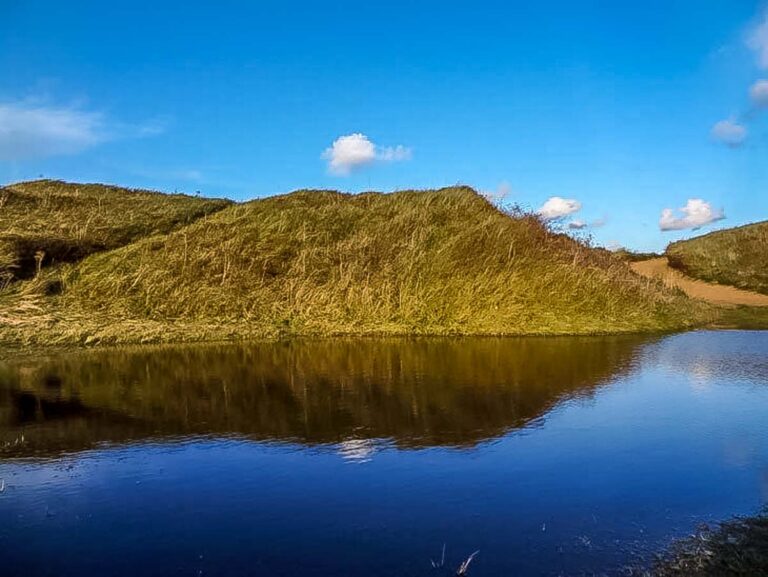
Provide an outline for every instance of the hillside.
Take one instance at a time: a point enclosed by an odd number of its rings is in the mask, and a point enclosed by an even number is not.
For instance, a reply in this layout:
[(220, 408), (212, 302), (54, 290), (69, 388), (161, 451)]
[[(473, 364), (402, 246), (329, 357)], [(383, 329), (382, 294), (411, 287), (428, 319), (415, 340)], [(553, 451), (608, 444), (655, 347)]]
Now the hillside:
[(699, 237), (670, 244), (666, 252), (670, 265), (690, 276), (700, 279), (768, 294), (768, 221), (714, 232)]
[(120, 247), (145, 236), (165, 233), (227, 206), (229, 201), (206, 199), (177, 194), (172, 195), (94, 184), (76, 184), (47, 180), (40, 180), (0, 187), (0, 286), (9, 282), (33, 277), (39, 269), (57, 263), (77, 261), (93, 253)]
[[(57, 267), (0, 294), (0, 303), (6, 312), (0, 340), (49, 343), (204, 340), (293, 335), (362, 334), (576, 334), (673, 330), (699, 322), (707, 307), (632, 273), (627, 264), (608, 252), (587, 247), (565, 235), (553, 233), (531, 215), (503, 213), (471, 189), (461, 187), (437, 190), (351, 195), (326, 191), (302, 191), (232, 206), (164, 236), (147, 237), (115, 250), (92, 255), (77, 264)], [(44, 288), (53, 284), (62, 287), (59, 295)]]
[(677, 269), (670, 267), (666, 257), (661, 257), (630, 263), (631, 268), (637, 273), (647, 277), (661, 280), (664, 284), (673, 288), (678, 288), (692, 298), (704, 301), (722, 307), (768, 307), (768, 295), (737, 288), (733, 286), (707, 282), (686, 276)]

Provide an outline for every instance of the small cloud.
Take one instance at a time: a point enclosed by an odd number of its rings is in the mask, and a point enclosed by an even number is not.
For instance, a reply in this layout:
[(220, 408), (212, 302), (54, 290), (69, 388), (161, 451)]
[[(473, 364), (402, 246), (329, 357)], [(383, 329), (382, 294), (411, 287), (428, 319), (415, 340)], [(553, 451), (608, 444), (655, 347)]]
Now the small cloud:
[(605, 225), (607, 221), (605, 217), (602, 217), (589, 222), (584, 221), (579, 219), (575, 219), (567, 224), (570, 230), (581, 230), (589, 228), (597, 228), (601, 227)]
[(411, 150), (401, 145), (393, 147), (379, 147), (369, 140), (367, 136), (361, 133), (355, 133), (337, 138), (329, 148), (324, 151), (321, 157), (328, 162), (328, 169), (331, 174), (343, 176), (349, 175), (352, 171), (378, 161), (383, 162), (400, 162), (411, 158)]
[(131, 135), (138, 137), (148, 137), (155, 136), (165, 133), (168, 122), (166, 118), (154, 118), (133, 129), (128, 131), (134, 133)]
[(501, 181), (497, 187), (495, 191), (483, 192), (482, 194), (486, 199), (495, 204), (503, 204), (506, 198), (511, 194), (512, 190), (510, 184), (506, 181)]
[(512, 193), (512, 189), (510, 184), (506, 181), (501, 181), (497, 187), (496, 196), (503, 200)]
[(689, 199), (684, 207), (679, 209), (683, 216), (676, 217), (673, 209), (667, 208), (663, 209), (659, 223), (660, 229), (665, 231), (691, 229), (695, 230), (710, 223), (724, 219), (725, 215), (723, 209), (714, 209), (711, 204), (701, 199)]
[(75, 154), (97, 145), (109, 139), (105, 125), (105, 119), (101, 113), (84, 111), (72, 108), (43, 106), (18, 102), (0, 104), (0, 161), (15, 161), (53, 156)]
[(748, 36), (748, 44), (755, 52), (757, 56), (759, 66), (764, 69), (768, 69), (768, 11), (766, 11), (760, 22), (751, 32)]
[(616, 252), (621, 250), (624, 248), (622, 244), (615, 240), (612, 240), (607, 243), (605, 247), (608, 250), (612, 252)]
[(768, 107), (768, 80), (764, 79), (755, 82), (750, 89), (750, 96), (753, 103), (756, 107), (763, 108)]
[(711, 134), (714, 139), (733, 148), (740, 146), (745, 140), (747, 136), (747, 131), (746, 127), (732, 120), (723, 120), (716, 123), (711, 130)]
[(201, 182), (203, 179), (203, 175), (201, 171), (194, 169), (183, 169), (170, 173), (171, 176), (182, 180), (186, 180), (196, 182)]
[(567, 199), (555, 196), (548, 199), (537, 212), (544, 220), (553, 220), (565, 217), (580, 210), (582, 206), (580, 202), (574, 199)]
[(398, 145), (394, 147), (386, 147), (381, 149), (377, 156), (378, 160), (386, 162), (398, 162), (408, 160), (410, 160), (412, 156), (411, 150), (403, 145)]
[(0, 103), (0, 161), (18, 161), (55, 156), (78, 154), (105, 142), (125, 138), (139, 138), (156, 135), (164, 131), (164, 127), (156, 121), (139, 126), (132, 126), (110, 122), (102, 113), (74, 107), (48, 105), (30, 101)]

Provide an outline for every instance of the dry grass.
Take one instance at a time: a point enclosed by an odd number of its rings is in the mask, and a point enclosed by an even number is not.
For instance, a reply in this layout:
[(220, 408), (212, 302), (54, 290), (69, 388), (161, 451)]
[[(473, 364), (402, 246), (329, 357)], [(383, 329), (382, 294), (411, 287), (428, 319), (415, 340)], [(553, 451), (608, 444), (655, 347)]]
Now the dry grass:
[(623, 248), (613, 251), (615, 255), (623, 260), (630, 262), (640, 262), (661, 257), (661, 254), (650, 252), (639, 252), (633, 251)]
[[(295, 335), (366, 334), (585, 334), (674, 330), (700, 323), (708, 316), (708, 308), (631, 271), (622, 259), (552, 232), (532, 215), (503, 213), (472, 190), (462, 187), (429, 191), (352, 195), (323, 191), (302, 191), (233, 206), (171, 233), (148, 237), (121, 248), (90, 256), (77, 265), (59, 267), (5, 292), (0, 299), (16, 326), (0, 327), (0, 339), (27, 342), (131, 342), (230, 339)], [(60, 285), (61, 295), (48, 289)]]
[(0, 284), (6, 284), (15, 280), (32, 278), (43, 268), (63, 262), (74, 262), (96, 252), (121, 247), (147, 235), (165, 233), (228, 206), (228, 201), (205, 199), (177, 194), (173, 195), (94, 184), (76, 184), (47, 180), (41, 180), (10, 185), (0, 189)]
[(692, 239), (671, 243), (666, 252), (670, 265), (696, 278), (768, 294), (768, 221), (740, 227), (718, 231)]
[(630, 574), (639, 577), (754, 577), (768, 575), (768, 518), (764, 515), (754, 517), (740, 518), (724, 523), (716, 528), (702, 527), (696, 534), (676, 542), (668, 553), (661, 558), (651, 570), (637, 570)]

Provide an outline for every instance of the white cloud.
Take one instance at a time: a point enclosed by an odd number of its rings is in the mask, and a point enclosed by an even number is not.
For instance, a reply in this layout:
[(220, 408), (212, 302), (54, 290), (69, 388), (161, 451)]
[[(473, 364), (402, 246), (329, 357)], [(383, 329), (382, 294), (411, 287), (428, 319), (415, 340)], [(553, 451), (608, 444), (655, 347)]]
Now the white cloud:
[(750, 96), (754, 105), (758, 107), (768, 107), (768, 80), (763, 79), (755, 82), (750, 89)]
[(497, 187), (495, 191), (482, 192), (482, 195), (491, 202), (495, 204), (502, 204), (507, 197), (512, 193), (512, 189), (510, 184), (506, 181), (501, 181)]
[(386, 162), (397, 162), (411, 159), (411, 149), (401, 145), (393, 147), (379, 147), (369, 140), (367, 136), (361, 133), (354, 133), (337, 138), (330, 147), (323, 152), (322, 158), (328, 161), (328, 169), (332, 174), (344, 176), (349, 174), (354, 170), (371, 164), (377, 161)]
[(748, 42), (749, 46), (757, 53), (758, 63), (761, 68), (768, 69), (768, 11), (766, 11), (758, 25), (749, 33)]
[(667, 208), (662, 210), (659, 226), (662, 231), (693, 229), (695, 230), (703, 226), (725, 218), (724, 210), (720, 209), (714, 209), (711, 204), (701, 199), (689, 199), (684, 207), (680, 208), (682, 216), (676, 217), (673, 209)]
[(12, 161), (51, 156), (73, 154), (80, 152), (107, 140), (103, 117), (100, 113), (83, 111), (71, 108), (66, 108), (30, 105), (25, 103), (0, 103), (0, 161)]
[(548, 199), (537, 212), (544, 220), (552, 220), (564, 217), (574, 213), (581, 209), (581, 204), (579, 201), (572, 199), (566, 199), (556, 196)]
[(732, 147), (738, 147), (744, 142), (747, 136), (747, 131), (746, 127), (733, 120), (723, 120), (716, 123), (711, 130), (712, 137), (720, 142)]
[(403, 145), (398, 145), (394, 147), (383, 147), (377, 154), (377, 158), (382, 161), (389, 162), (396, 162), (410, 160), (411, 156), (411, 150)]
[(581, 230), (589, 228), (599, 228), (605, 225), (607, 221), (605, 217), (602, 217), (589, 222), (579, 219), (575, 219), (568, 223), (568, 228), (571, 230)]
[(507, 197), (512, 193), (512, 187), (507, 181), (503, 181), (499, 183), (496, 191), (496, 195), (500, 200), (504, 200)]
[(126, 138), (140, 138), (157, 135), (164, 131), (164, 123), (157, 119), (143, 125), (128, 125), (111, 122), (100, 112), (88, 111), (77, 107), (55, 106), (33, 101), (0, 102), (0, 161), (17, 161), (55, 156), (76, 154), (108, 141)]

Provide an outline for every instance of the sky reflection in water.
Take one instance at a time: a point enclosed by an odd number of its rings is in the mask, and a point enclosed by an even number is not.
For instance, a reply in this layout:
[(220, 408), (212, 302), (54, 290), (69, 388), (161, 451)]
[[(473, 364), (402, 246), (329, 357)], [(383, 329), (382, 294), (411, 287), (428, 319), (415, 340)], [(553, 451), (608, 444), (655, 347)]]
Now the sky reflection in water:
[(0, 368), (0, 475), (7, 487), (0, 497), (0, 565), (11, 575), (432, 575), (429, 559), (438, 557), (445, 542), (451, 564), (480, 548), (471, 575), (576, 575), (596, 568), (613, 570), (693, 529), (698, 523), (756, 511), (768, 498), (768, 333), (700, 332), (660, 338), (450, 339), (369, 339), (107, 351), (20, 361)]

